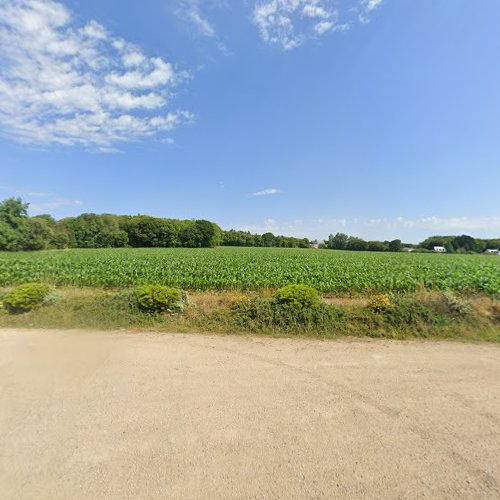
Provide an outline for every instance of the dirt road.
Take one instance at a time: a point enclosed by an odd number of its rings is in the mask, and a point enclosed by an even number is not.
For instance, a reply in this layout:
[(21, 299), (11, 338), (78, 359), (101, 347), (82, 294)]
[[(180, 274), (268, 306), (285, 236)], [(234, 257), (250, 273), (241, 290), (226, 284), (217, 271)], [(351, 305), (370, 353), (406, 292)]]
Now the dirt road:
[(140, 333), (56, 332), (0, 330), (0, 498), (5, 499), (27, 499), (294, 498), (377, 498), (500, 499), (500, 346), (441, 342), (335, 341)]

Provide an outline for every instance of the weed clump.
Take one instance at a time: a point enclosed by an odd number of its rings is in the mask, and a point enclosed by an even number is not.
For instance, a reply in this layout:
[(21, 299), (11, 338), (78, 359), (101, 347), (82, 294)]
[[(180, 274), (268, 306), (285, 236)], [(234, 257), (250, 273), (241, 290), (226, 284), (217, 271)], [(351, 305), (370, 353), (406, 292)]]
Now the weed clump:
[(344, 311), (323, 302), (319, 294), (315, 289), (301, 285), (290, 285), (277, 291), (273, 298), (258, 296), (250, 297), (234, 302), (231, 307), (233, 317), (238, 325), (254, 331), (263, 331), (267, 330), (293, 332), (306, 331), (310, 330), (316, 332), (333, 331), (345, 315)]
[(471, 316), (473, 312), (472, 306), (465, 300), (457, 296), (450, 292), (446, 292), (443, 294), (443, 298), (447, 307), (452, 315), (464, 318)]

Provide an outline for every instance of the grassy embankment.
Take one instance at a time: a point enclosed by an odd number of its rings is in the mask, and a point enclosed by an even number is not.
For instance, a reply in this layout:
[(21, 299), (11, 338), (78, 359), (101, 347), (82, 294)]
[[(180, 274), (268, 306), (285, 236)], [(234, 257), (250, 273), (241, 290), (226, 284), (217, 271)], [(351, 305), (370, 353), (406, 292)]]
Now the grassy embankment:
[[(256, 333), (276, 335), (302, 335), (323, 338), (336, 338), (344, 336), (405, 339), (410, 338), (441, 338), (471, 340), (500, 341), (500, 301), (488, 296), (453, 296), (439, 292), (420, 291), (393, 297), (394, 308), (384, 313), (374, 311), (369, 306), (369, 297), (344, 298), (324, 297), (324, 308), (311, 319), (297, 319), (287, 315), (270, 317), (267, 304), (272, 302), (271, 291), (264, 291), (257, 294), (244, 294), (240, 292), (194, 292), (189, 295), (189, 304), (182, 314), (149, 314), (130, 306), (130, 293), (125, 290), (114, 290), (61, 288), (62, 297), (59, 302), (22, 314), (8, 314), (5, 310), (0, 312), (0, 327), (54, 328), (126, 329), (178, 332), (227, 333)], [(256, 296), (256, 306), (252, 301)]]

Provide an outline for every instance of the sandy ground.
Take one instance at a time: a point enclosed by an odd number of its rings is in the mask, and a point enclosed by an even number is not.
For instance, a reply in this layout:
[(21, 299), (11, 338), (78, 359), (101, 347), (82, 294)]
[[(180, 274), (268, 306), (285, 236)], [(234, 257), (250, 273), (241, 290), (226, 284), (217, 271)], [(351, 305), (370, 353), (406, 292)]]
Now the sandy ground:
[(253, 337), (222, 337), (198, 335), (0, 330), (0, 498), (5, 499), (39, 499), (288, 498), (391, 499), (399, 498), (470, 499), (500, 499), (500, 346), (443, 342), (331, 341)]

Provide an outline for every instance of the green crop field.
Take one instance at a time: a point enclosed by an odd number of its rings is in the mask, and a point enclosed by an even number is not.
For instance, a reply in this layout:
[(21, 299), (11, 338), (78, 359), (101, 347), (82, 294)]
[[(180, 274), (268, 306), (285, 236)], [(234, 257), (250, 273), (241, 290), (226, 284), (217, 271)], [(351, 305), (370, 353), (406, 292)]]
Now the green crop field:
[(174, 285), (188, 289), (249, 289), (272, 288), (292, 283), (306, 283), (324, 292), (377, 291), (412, 291), (422, 284), (431, 289), (463, 291), (477, 291), (494, 295), (500, 294), (500, 259), (495, 256), (348, 252), (306, 249), (245, 248), (189, 249), (105, 249), (73, 250), (21, 253), (0, 253), (0, 286), (40, 281), (63, 285), (90, 287), (118, 287), (149, 283)]

